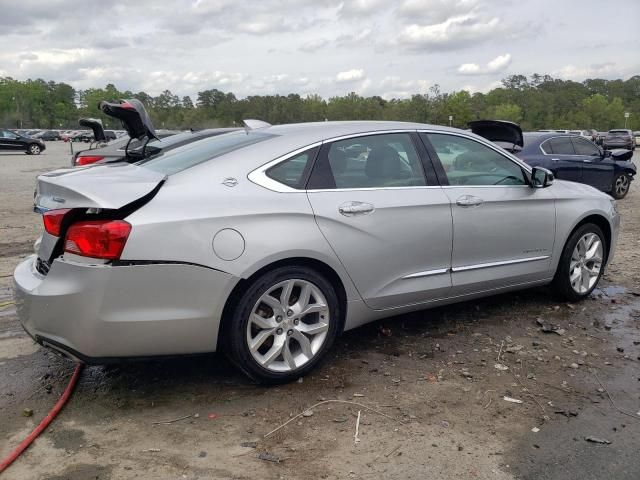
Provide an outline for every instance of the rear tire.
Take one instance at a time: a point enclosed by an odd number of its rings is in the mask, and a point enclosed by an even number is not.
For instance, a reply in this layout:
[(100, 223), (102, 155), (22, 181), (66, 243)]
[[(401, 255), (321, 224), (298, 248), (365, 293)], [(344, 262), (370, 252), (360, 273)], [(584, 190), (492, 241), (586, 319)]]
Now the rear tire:
[(229, 321), (224, 331), (227, 338), (222, 339), (230, 358), (235, 365), (257, 383), (278, 384), (294, 381), (312, 370), (331, 347), (339, 332), (341, 313), (341, 306), (334, 288), (326, 278), (310, 268), (294, 266), (284, 266), (264, 274), (251, 283), (241, 296), (230, 316)]
[(630, 175), (623, 172), (615, 175), (612, 183), (611, 196), (616, 199), (621, 199), (625, 197), (628, 193), (630, 189), (631, 179)]
[(551, 286), (561, 299), (573, 302), (581, 300), (589, 296), (598, 284), (603, 274), (606, 260), (607, 247), (605, 237), (601, 229), (596, 224), (588, 223), (575, 230), (569, 238), (565, 245)]

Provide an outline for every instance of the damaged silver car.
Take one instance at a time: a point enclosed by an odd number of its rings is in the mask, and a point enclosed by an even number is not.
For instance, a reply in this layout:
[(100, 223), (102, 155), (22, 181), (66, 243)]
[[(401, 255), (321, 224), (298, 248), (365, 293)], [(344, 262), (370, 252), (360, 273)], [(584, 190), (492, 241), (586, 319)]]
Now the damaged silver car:
[(54, 171), (38, 177), (36, 207), (43, 215), (44, 231), (36, 252), (15, 269), (14, 282), (19, 317), (26, 331), (41, 344), (84, 362), (102, 363), (125, 358), (224, 351), (249, 377), (264, 383), (287, 382), (307, 373), (324, 356), (340, 333), (379, 318), (517, 289), (549, 284), (554, 291), (571, 302), (585, 298), (595, 288), (615, 250), (619, 221), (613, 200), (590, 186), (555, 180), (549, 171), (530, 167), (500, 147), (470, 132), (440, 126), (395, 122), (329, 122), (274, 126), (258, 121), (246, 121), (246, 129), (200, 140), (136, 163), (109, 164)]

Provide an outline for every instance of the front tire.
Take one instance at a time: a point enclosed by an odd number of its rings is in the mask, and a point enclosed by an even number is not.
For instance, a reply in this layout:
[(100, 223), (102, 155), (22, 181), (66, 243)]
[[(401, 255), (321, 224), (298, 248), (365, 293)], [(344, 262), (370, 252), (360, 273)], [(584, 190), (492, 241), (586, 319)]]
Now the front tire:
[(261, 276), (252, 283), (241, 296), (231, 316), (229, 325), (225, 330), (228, 339), (227, 350), (232, 361), (245, 373), (256, 382), (268, 384), (286, 383), (298, 379), (314, 368), (332, 345), (339, 331), (341, 307), (335, 290), (327, 279), (314, 270), (304, 267), (291, 266), (277, 268)]
[(612, 196), (616, 199), (621, 199), (625, 197), (628, 193), (630, 189), (631, 178), (628, 174), (623, 172), (615, 175), (612, 183), (611, 197)]
[(564, 300), (575, 302), (586, 298), (597, 286), (604, 271), (607, 247), (603, 232), (597, 225), (589, 223), (578, 228), (569, 238), (564, 247), (552, 285), (556, 293)]
[(41, 153), (41, 149), (39, 145), (33, 144), (28, 147), (27, 153), (33, 155), (38, 155)]

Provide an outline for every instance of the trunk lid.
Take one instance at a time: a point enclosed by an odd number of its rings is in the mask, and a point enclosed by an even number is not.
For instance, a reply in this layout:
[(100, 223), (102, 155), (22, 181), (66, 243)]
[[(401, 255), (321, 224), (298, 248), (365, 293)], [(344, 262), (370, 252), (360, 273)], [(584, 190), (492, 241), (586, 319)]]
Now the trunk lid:
[(35, 209), (39, 211), (66, 208), (93, 208), (117, 210), (149, 194), (165, 180), (166, 175), (131, 164), (112, 164), (65, 169), (61, 169), (38, 176), (35, 200)]
[(468, 125), (472, 132), (495, 143), (498, 143), (502, 147), (512, 152), (520, 150), (524, 145), (523, 132), (519, 125), (512, 122), (500, 120), (478, 120), (469, 122)]
[(106, 141), (106, 137), (101, 120), (92, 118), (80, 118), (79, 121), (79, 125), (90, 128), (94, 135), (94, 142), (102, 142)]
[(104, 217), (122, 219), (151, 199), (167, 177), (163, 174), (131, 164), (110, 164), (57, 170), (38, 176), (33, 210), (42, 214), (48, 210), (69, 209), (64, 218), (59, 236), (55, 236), (45, 231), (36, 246), (37, 254), (36, 268), (42, 275), (46, 275), (54, 258), (62, 253), (63, 240), (70, 225), (79, 220), (91, 218), (97, 220)]

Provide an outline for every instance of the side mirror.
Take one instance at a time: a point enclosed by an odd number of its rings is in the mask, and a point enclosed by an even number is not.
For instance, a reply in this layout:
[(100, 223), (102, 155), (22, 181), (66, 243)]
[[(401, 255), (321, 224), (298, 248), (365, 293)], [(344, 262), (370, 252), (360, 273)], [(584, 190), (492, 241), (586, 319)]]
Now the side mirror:
[(534, 188), (545, 188), (553, 184), (554, 180), (554, 176), (552, 172), (544, 168), (540, 167), (533, 167), (531, 175), (531, 186)]

